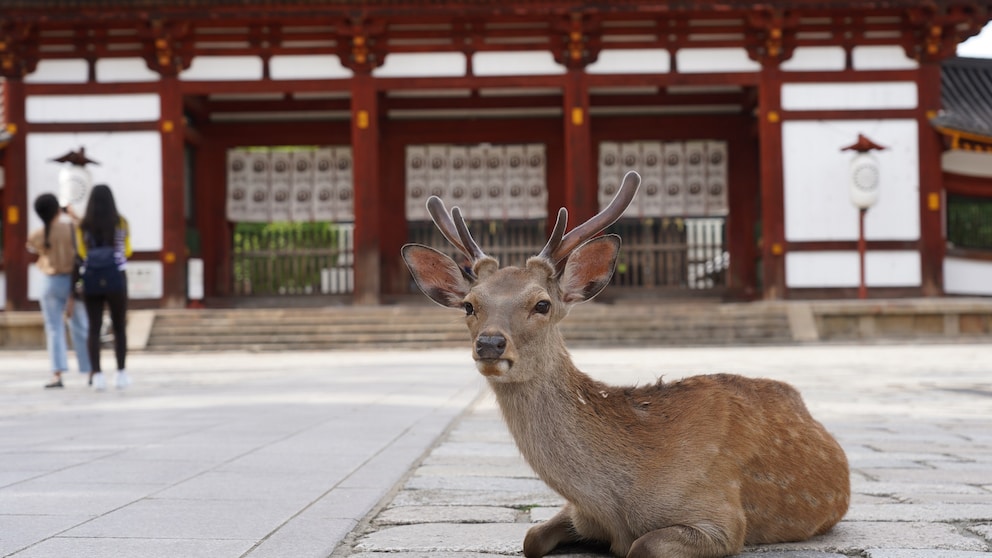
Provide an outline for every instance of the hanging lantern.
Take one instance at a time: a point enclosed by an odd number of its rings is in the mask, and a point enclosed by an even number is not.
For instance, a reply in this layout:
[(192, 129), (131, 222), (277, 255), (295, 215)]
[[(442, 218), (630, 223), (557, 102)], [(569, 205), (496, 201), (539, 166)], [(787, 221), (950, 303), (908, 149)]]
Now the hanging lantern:
[(92, 176), (86, 166), (88, 164), (100, 164), (86, 157), (84, 146), (77, 151), (72, 151), (60, 157), (50, 160), (54, 162), (67, 163), (60, 171), (58, 176), (59, 188), (58, 199), (61, 206), (66, 207), (82, 203), (87, 197), (93, 182)]
[(879, 195), (880, 175), (880, 169), (878, 160), (873, 151), (886, 149), (871, 141), (863, 135), (859, 134), (857, 142), (841, 149), (856, 152), (850, 163), (850, 176), (849, 189), (850, 199), (853, 205), (860, 209), (867, 209), (876, 203)]

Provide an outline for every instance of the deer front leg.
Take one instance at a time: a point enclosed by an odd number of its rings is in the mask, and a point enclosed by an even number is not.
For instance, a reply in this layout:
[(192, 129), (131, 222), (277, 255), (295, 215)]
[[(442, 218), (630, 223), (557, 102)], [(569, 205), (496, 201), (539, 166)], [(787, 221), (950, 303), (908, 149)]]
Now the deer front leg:
[(718, 527), (710, 525), (704, 528), (676, 525), (649, 532), (635, 540), (627, 554), (627, 558), (720, 558), (738, 553), (743, 549), (743, 531), (737, 536), (729, 536)]
[(529, 558), (539, 558), (545, 556), (560, 544), (568, 542), (578, 542), (580, 539), (576, 533), (572, 519), (572, 504), (566, 504), (561, 511), (548, 520), (529, 529), (525, 537), (523, 545), (524, 557)]

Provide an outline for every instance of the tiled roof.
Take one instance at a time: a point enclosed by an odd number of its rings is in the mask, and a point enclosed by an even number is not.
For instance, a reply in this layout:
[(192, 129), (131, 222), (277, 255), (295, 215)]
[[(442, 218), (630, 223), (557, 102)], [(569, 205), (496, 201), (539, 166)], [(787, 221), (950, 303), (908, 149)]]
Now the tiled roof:
[(942, 63), (942, 101), (943, 109), (939, 115), (931, 121), (934, 126), (992, 138), (992, 59), (964, 58), (952, 58)]

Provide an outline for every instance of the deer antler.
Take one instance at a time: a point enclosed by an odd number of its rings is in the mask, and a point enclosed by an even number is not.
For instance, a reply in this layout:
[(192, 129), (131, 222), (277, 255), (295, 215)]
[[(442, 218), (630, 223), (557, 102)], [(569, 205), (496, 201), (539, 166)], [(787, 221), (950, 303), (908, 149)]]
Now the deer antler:
[(427, 202), (427, 208), (435, 224), (445, 238), (468, 258), (473, 263), (487, 256), (474, 240), (469, 231), (458, 207), (453, 207), (450, 216), (441, 198), (432, 195)]
[(557, 264), (566, 258), (577, 247), (617, 221), (632, 201), (639, 187), (640, 177), (636, 171), (629, 171), (624, 177), (620, 188), (610, 204), (599, 213), (566, 234), (562, 236), (567, 220), (567, 210), (562, 207), (559, 211), (555, 227), (547, 244), (538, 256)]

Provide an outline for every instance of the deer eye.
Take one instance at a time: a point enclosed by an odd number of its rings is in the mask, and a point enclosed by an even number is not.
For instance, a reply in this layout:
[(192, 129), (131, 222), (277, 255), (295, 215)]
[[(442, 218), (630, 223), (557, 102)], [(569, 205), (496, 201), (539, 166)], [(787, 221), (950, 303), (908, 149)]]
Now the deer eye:
[(466, 313), (466, 316), (470, 316), (474, 314), (475, 310), (474, 311), (474, 307), (471, 303), (467, 302), (463, 302), (463, 307)]
[(550, 310), (551, 306), (550, 302), (546, 300), (542, 300), (537, 303), (534, 308), (534, 312), (541, 314), (547, 314)]

